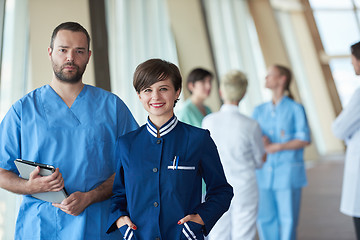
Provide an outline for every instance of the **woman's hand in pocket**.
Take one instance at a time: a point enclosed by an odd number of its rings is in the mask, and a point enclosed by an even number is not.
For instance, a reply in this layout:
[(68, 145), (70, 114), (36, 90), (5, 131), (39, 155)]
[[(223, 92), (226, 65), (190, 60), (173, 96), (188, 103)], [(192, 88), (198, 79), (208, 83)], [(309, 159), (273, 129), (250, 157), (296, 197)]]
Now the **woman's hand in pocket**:
[(131, 229), (135, 230), (137, 229), (136, 225), (132, 223), (132, 222), (128, 216), (121, 216), (116, 222), (117, 227), (120, 228), (125, 225), (128, 225)]
[(197, 223), (201, 225), (205, 225), (202, 219), (199, 214), (190, 214), (192, 215), (188, 215), (178, 221), (179, 226), (180, 225), (186, 222), (191, 221)]

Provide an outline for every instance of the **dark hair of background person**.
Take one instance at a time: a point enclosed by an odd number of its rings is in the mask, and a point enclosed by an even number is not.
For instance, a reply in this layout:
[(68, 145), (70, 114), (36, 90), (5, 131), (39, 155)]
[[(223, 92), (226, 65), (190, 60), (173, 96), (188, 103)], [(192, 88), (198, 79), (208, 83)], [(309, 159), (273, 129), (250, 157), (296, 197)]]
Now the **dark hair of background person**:
[(360, 42), (358, 42), (352, 45), (351, 46), (351, 54), (358, 60), (360, 60)]
[(288, 97), (292, 99), (294, 99), (294, 98), (291, 92), (290, 87), (291, 82), (292, 78), (292, 74), (289, 68), (286, 67), (281, 65), (274, 65), (274, 67), (275, 67), (279, 70), (280, 74), (281, 75), (286, 77), (286, 81), (284, 91), (285, 89), (288, 93)]
[(52, 34), (50, 45), (50, 48), (54, 49), (53, 48), (53, 44), (57, 34), (60, 30), (68, 30), (74, 32), (82, 32), (86, 35), (88, 44), (88, 50), (87, 48), (88, 52), (90, 48), (90, 36), (86, 29), (78, 23), (74, 22), (66, 22), (62, 23), (55, 28)]
[(193, 84), (198, 81), (203, 81), (204, 79), (205, 78), (209, 76), (212, 78), (213, 78), (213, 74), (210, 72), (202, 68), (194, 68), (189, 74), (187, 78), (187, 87), (190, 93), (191, 93), (190, 89), (188, 88), (188, 84), (191, 83)]

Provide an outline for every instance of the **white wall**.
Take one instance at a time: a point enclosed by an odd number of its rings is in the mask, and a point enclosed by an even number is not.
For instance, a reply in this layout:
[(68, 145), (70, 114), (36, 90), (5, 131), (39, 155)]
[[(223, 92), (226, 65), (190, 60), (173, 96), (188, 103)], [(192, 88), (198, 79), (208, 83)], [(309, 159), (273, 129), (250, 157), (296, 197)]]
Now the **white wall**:
[[(79, 22), (82, 26), (86, 28), (91, 36), (89, 9), (88, 0), (63, 0), (59, 1), (47, 0), (29, 0), (29, 11), (30, 43), (29, 49), (30, 51), (30, 76), (29, 78), (31, 83), (29, 86), (29, 90), (39, 87), (50, 82), (52, 75), (52, 68), (47, 53), (47, 49), (50, 44), (51, 35), (54, 28), (62, 22), (71, 21)], [(91, 58), (83, 77), (83, 81), (92, 85), (94, 84), (94, 73), (93, 62)]]

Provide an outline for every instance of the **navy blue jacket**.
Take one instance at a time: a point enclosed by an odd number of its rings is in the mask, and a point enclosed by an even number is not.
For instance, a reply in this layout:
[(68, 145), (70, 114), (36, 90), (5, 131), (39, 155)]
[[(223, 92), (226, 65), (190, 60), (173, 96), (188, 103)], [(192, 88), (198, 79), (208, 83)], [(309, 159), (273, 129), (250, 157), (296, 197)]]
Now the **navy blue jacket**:
[[(154, 239), (203, 239), (203, 235), (207, 235), (216, 222), (229, 207), (233, 194), (232, 187), (227, 183), (216, 146), (210, 136), (208, 131), (180, 122), (175, 116), (160, 128), (160, 138), (157, 137), (156, 127), (148, 120), (147, 124), (134, 131), (119, 138), (117, 147), (118, 163), (114, 185), (108, 233), (117, 229), (115, 222), (120, 216), (127, 215), (138, 228), (134, 231), (124, 225), (120, 230), (127, 239), (145, 240)], [(204, 222), (204, 226), (191, 222), (178, 226), (178, 221), (187, 215), (198, 213)], [(202, 204), (202, 177), (206, 184), (207, 194)]]

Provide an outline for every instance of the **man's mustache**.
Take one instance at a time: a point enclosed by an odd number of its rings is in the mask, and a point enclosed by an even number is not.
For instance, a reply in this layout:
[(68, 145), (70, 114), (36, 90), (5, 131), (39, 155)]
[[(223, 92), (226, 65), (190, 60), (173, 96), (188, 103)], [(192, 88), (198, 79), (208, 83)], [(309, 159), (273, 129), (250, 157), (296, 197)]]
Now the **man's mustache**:
[(78, 71), (79, 68), (80, 67), (75, 64), (70, 62), (71, 63), (67, 63), (63, 64), (61, 69), (63, 69), (67, 66), (75, 67)]

